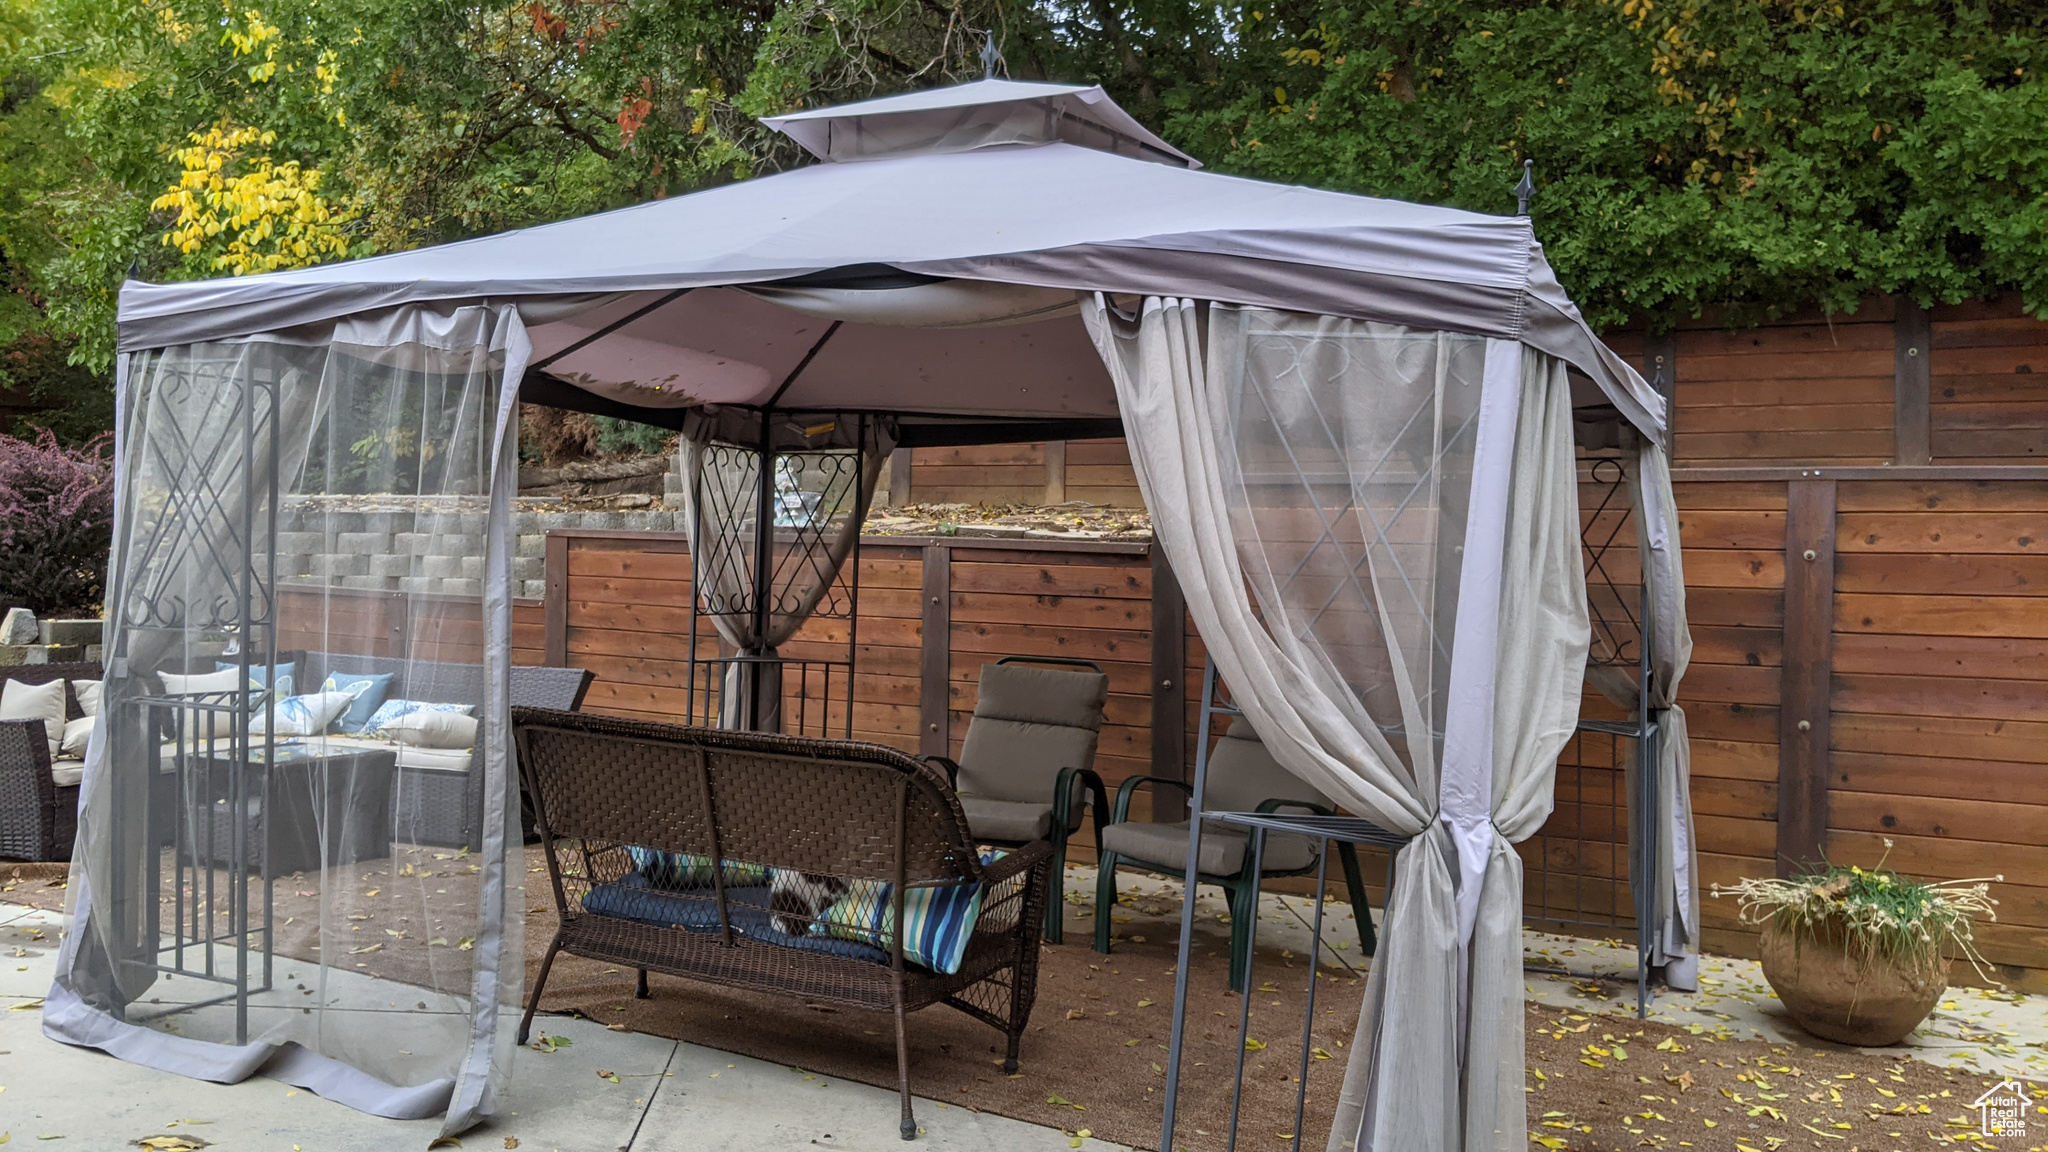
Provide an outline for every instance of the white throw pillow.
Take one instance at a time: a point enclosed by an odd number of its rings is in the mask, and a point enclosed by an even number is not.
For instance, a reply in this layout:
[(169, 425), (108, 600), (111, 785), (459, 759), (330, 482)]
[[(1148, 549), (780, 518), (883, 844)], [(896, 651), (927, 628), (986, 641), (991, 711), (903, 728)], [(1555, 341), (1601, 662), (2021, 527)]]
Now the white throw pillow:
[(83, 759), (87, 753), (87, 744), (96, 721), (94, 717), (87, 716), (66, 722), (62, 736), (60, 753), (62, 757)]
[(89, 717), (98, 716), (103, 680), (72, 680), (71, 685), (72, 691), (84, 714)]
[[(241, 685), (239, 669), (231, 668), (222, 671), (189, 675), (164, 672), (158, 674), (164, 684), (166, 693), (170, 695), (184, 695), (229, 692)], [(204, 703), (219, 703), (220, 701), (209, 700)]]
[(419, 710), (407, 713), (385, 724), (381, 730), (401, 743), (425, 748), (466, 749), (474, 745), (478, 723), (475, 717), (458, 713)]
[[(354, 696), (346, 691), (289, 696), (277, 702), (270, 711), (274, 711), (276, 718), (274, 735), (280, 737), (305, 737), (319, 735), (354, 702)], [(251, 717), (250, 731), (253, 735), (265, 732), (267, 717), (261, 712)]]
[(67, 711), (64, 680), (58, 679), (37, 686), (10, 679), (0, 689), (0, 720), (43, 719), (51, 760), (59, 757), (65, 728)]

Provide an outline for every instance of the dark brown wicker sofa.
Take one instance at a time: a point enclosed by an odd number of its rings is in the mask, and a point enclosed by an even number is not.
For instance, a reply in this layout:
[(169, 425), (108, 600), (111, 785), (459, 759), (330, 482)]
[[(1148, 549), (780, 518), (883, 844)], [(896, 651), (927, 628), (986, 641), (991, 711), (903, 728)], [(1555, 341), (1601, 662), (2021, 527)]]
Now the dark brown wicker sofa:
[[(1051, 849), (1041, 840), (984, 863), (954, 793), (939, 771), (894, 749), (859, 743), (710, 730), (515, 706), (512, 719), (523, 776), (532, 798), (561, 924), (544, 960), (518, 1035), (522, 1045), (557, 952), (638, 968), (642, 998), (650, 971), (894, 1015), (904, 1139), (914, 1138), (904, 1014), (932, 1004), (946, 1003), (1006, 1033), (1008, 1071), (1013, 1071), (1033, 1001)], [(915, 963), (906, 952), (931, 953), (933, 923), (952, 924), (954, 971)], [(964, 907), (966, 895), (978, 895), (978, 916), (937, 912)]]
[[(57, 784), (41, 721), (0, 721), (0, 857), (39, 861), (69, 861), (76, 834), (79, 782)], [(43, 684), (55, 680), (101, 680), (103, 666), (95, 661), (0, 667), (0, 680), (12, 679), (29, 684)], [(67, 718), (75, 720), (85, 715), (74, 691), (66, 689)]]

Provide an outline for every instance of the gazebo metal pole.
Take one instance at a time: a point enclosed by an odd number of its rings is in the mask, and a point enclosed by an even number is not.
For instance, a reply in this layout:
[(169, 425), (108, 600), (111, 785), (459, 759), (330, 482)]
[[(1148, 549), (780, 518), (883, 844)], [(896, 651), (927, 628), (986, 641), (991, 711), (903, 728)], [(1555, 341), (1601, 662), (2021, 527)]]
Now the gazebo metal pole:
[[(855, 526), (848, 564), (852, 575), (849, 584), (848, 643), (846, 675), (846, 716), (845, 733), (848, 740), (853, 738), (854, 705), (853, 690), (857, 655), (861, 550), (866, 507), (861, 504), (868, 448), (869, 415), (861, 414), (859, 421), (855, 451), (854, 496), (855, 512), (863, 518), (861, 524)], [(824, 667), (825, 691), (823, 704), (825, 712), (825, 730), (829, 730), (830, 686), (830, 665)]]
[(1637, 776), (1634, 892), (1638, 935), (1637, 1008), (1639, 1019), (1647, 1016), (1650, 959), (1653, 953), (1657, 899), (1659, 845), (1663, 829), (1657, 824), (1658, 767), (1651, 693), (1654, 683), (1651, 566), (1645, 561), (1642, 566), (1641, 612), (1636, 745)]
[[(1161, 1152), (1172, 1152), (1177, 1100), (1177, 1092), (1184, 1038), (1193, 927), (1195, 912), (1203, 808), (1208, 760), (1209, 732), (1213, 714), (1216, 673), (1213, 661), (1205, 666), (1194, 778), (1190, 798), (1188, 848), (1185, 862), (1182, 917), (1175, 970), (1175, 984), (1163, 1109)], [(1097, 908), (1097, 916), (1108, 916), (1111, 909)]]
[[(231, 722), (229, 745), (229, 837), (231, 857), (228, 888), (230, 933), (235, 937), (235, 1044), (247, 1044), (248, 1018), (248, 841), (247, 778), (251, 724), (248, 706), (253, 638), (250, 627), (254, 574), (254, 498), (255, 383), (253, 371), (242, 372), (241, 483), (241, 559), (237, 592), (238, 645), (240, 654), (237, 691), (228, 694)], [(267, 691), (257, 699), (267, 710), (270, 697)], [(265, 812), (260, 817), (267, 823), (271, 813)]]
[(754, 578), (753, 630), (755, 658), (747, 661), (743, 650), (741, 683), (746, 694), (744, 720), (747, 730), (762, 731), (768, 712), (763, 696), (766, 666), (763, 661), (771, 616), (769, 601), (772, 586), (774, 461), (771, 409), (763, 408), (760, 414), (761, 424), (759, 449)]

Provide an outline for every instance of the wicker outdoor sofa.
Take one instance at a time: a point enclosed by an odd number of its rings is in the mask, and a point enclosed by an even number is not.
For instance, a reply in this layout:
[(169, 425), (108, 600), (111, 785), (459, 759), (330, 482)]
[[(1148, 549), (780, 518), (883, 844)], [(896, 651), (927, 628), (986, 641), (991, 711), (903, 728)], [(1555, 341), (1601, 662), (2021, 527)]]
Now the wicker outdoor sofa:
[[(52, 763), (41, 720), (0, 721), (0, 857), (38, 861), (69, 861), (75, 840), (82, 762)], [(0, 669), (0, 679), (12, 679), (27, 684), (44, 684), (56, 679), (94, 681), (102, 679), (102, 665), (94, 661), (14, 666)], [(85, 715), (74, 690), (66, 689), (67, 719), (76, 720)]]
[[(1050, 849), (1042, 840), (984, 862), (944, 774), (912, 757), (877, 745), (693, 728), (515, 706), (512, 719), (521, 768), (533, 801), (560, 924), (544, 959), (518, 1034), (523, 1044), (558, 951), (639, 969), (639, 995), (646, 998), (648, 971), (894, 1015), (903, 1139), (914, 1137), (904, 1014), (943, 1002), (995, 1027), (1007, 1036), (1006, 1071), (1013, 1072), (1035, 994)], [(948, 960), (931, 959), (942, 937), (952, 941)]]

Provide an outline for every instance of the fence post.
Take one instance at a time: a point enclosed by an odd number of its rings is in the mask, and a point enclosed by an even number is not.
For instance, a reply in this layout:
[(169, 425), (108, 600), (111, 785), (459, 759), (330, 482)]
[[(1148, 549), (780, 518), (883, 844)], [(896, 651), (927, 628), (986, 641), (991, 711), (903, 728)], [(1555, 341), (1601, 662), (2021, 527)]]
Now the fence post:
[(920, 752), (924, 755), (950, 755), (949, 702), (951, 650), (950, 607), (950, 547), (938, 543), (924, 546), (922, 562), (922, 589), (920, 695)]
[(1927, 465), (1931, 459), (1930, 428), (1930, 387), (1931, 327), (1927, 311), (1909, 296), (1896, 297), (1896, 307), (1893, 325), (1895, 356), (1895, 463), (1902, 465)]
[(1064, 504), (1067, 500), (1067, 442), (1063, 440), (1046, 441), (1043, 449), (1046, 474), (1045, 504), (1050, 505)]
[(566, 631), (569, 575), (567, 571), (568, 538), (566, 534), (551, 530), (545, 533), (544, 558), (544, 664), (555, 667), (565, 666), (567, 662)]
[(1777, 841), (1777, 872), (1785, 877), (1824, 856), (1828, 823), (1828, 807), (1837, 483), (1831, 479), (1808, 478), (1788, 481), (1786, 530), (1783, 662), (1782, 666)]
[(913, 449), (899, 447), (892, 451), (889, 462), (889, 484), (886, 496), (888, 507), (899, 508), (912, 502), (913, 462)]
[[(1186, 687), (1184, 683), (1186, 663), (1185, 597), (1162, 548), (1155, 540), (1150, 552), (1152, 574), (1151, 651), (1151, 775), (1172, 779), (1187, 780), (1186, 737)], [(1186, 811), (1177, 794), (1168, 794), (1168, 802), (1160, 803), (1155, 792), (1153, 819), (1159, 822), (1176, 822)]]

